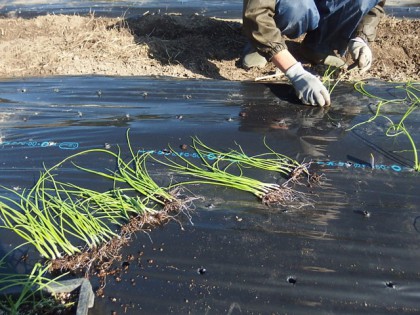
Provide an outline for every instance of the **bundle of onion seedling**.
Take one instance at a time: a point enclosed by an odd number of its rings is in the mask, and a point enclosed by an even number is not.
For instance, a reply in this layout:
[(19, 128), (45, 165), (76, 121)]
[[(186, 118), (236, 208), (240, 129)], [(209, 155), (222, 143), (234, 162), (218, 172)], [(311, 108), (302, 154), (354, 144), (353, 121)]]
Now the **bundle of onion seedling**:
[(32, 195), (32, 191), (20, 193), (10, 190), (20, 198), (19, 202), (7, 197), (0, 197), (7, 202), (0, 202), (0, 213), (2, 214), (3, 228), (9, 229), (15, 232), (38, 250), (41, 255), (49, 259), (54, 259), (61, 256), (62, 252), (71, 255), (80, 251), (76, 246), (72, 245), (58, 225), (54, 224), (54, 219), (50, 213), (43, 211), (42, 205), (39, 205)]
[[(222, 153), (212, 149), (204, 144), (195, 137), (193, 144), (194, 148), (201, 159), (202, 165), (198, 166), (178, 153), (174, 153), (182, 162), (177, 162), (167, 157), (165, 162), (155, 158), (155, 160), (167, 166), (176, 174), (192, 176), (200, 179), (179, 183), (183, 185), (190, 184), (205, 184), (218, 185), (233, 188), (251, 193), (257, 197), (265, 204), (283, 204), (284, 202), (297, 200), (297, 192), (294, 191), (285, 184), (281, 185), (272, 183), (266, 183), (253, 178), (244, 176), (240, 163), (265, 169), (269, 169), (274, 165), (267, 161), (265, 165), (262, 157), (249, 158), (242, 152), (231, 151), (227, 153)], [(295, 165), (287, 159), (284, 168), (278, 165), (272, 169), (282, 173), (286, 172), (287, 168)], [(239, 176), (228, 171), (233, 162), (236, 164), (239, 170)], [(205, 158), (210, 151), (213, 154), (217, 157), (215, 161), (211, 163)]]
[[(32, 189), (19, 193), (11, 189), (4, 188), (13, 194), (15, 198), (0, 196), (0, 211), (3, 227), (14, 231), (29, 243), (35, 246), (41, 255), (48, 259), (56, 259), (65, 255), (70, 256), (81, 252), (81, 248), (93, 249), (98, 247), (114, 238), (119, 236), (111, 227), (116, 225), (120, 227), (124, 224), (129, 223), (132, 218), (136, 218), (136, 227), (148, 222), (156, 224), (170, 217), (167, 213), (174, 210), (183, 210), (184, 205), (168, 190), (157, 185), (146, 169), (146, 159), (149, 153), (135, 154), (128, 139), (129, 148), (131, 153), (131, 161), (125, 162), (122, 158), (120, 152), (116, 153), (101, 149), (86, 150), (71, 156), (44, 172)], [(126, 184), (129, 188), (115, 188), (111, 191), (101, 192), (80, 187), (74, 184), (57, 181), (52, 173), (65, 162), (79, 155), (98, 152), (110, 155), (116, 159), (118, 167), (116, 171), (104, 172), (88, 169), (78, 166), (79, 169), (111, 179), (117, 184)], [(150, 207), (151, 203), (161, 205), (163, 209), (159, 211)], [(151, 218), (159, 214), (159, 220)], [(77, 242), (71, 241), (78, 238)]]
[(68, 183), (60, 183), (60, 186), (67, 192), (71, 192), (72, 195), (80, 199), (80, 202), (87, 205), (95, 212), (95, 216), (106, 218), (110, 222), (117, 225), (120, 225), (130, 220), (134, 216), (150, 214), (156, 214), (157, 211), (147, 206), (143, 199), (138, 196), (134, 196), (132, 197), (127, 195), (125, 190), (116, 188), (110, 191), (100, 192), (84, 188)]
[[(77, 198), (74, 192), (67, 189), (66, 185), (56, 181), (48, 171), (42, 179), (39, 191), (39, 198), (43, 203), (43, 212), (52, 214), (52, 219), (54, 223), (60, 227), (60, 231), (67, 237), (71, 236), (79, 239), (90, 248), (94, 248), (118, 235), (110, 228), (110, 222), (117, 222), (118, 213), (105, 213), (106, 215), (91, 206), (89, 202)], [(96, 195), (103, 195), (105, 194), (97, 192)], [(79, 190), (84, 191), (81, 188)]]
[[(0, 202), (0, 211), (2, 215), (3, 227), (14, 231), (29, 243), (35, 246), (41, 255), (48, 259), (55, 259), (61, 257), (63, 253), (70, 256), (82, 250), (69, 239), (73, 237), (83, 241), (82, 246), (93, 248), (117, 235), (109, 226), (109, 221), (116, 221), (105, 217), (97, 216), (88, 203), (80, 202), (73, 197), (71, 193), (62, 188), (54, 179), (52, 175), (47, 171), (40, 178), (31, 190), (19, 193), (11, 189), (4, 188), (18, 197), (19, 201), (8, 197), (0, 196), (5, 202)], [(53, 183), (53, 188), (47, 188), (45, 183)]]
[(207, 156), (211, 155), (217, 157), (217, 163), (224, 161), (231, 163), (225, 168), (225, 170), (232, 165), (236, 165), (256, 168), (264, 170), (277, 172), (289, 178), (295, 178), (298, 174), (305, 173), (309, 175), (308, 168), (309, 164), (301, 164), (287, 156), (276, 152), (268, 146), (264, 138), (264, 145), (270, 152), (252, 156), (247, 156), (240, 145), (238, 145), (239, 150), (231, 150), (227, 152), (222, 152), (208, 146), (196, 137), (193, 137), (193, 147), (200, 156)]
[[(162, 206), (164, 211), (168, 212), (173, 211), (179, 211), (186, 210), (185, 202), (180, 201), (177, 197), (178, 190), (170, 190), (167, 188), (159, 186), (153, 179), (148, 172), (146, 166), (146, 159), (150, 156), (151, 152), (137, 153), (132, 149), (127, 130), (127, 142), (131, 155), (131, 159), (126, 162), (121, 156), (121, 152), (116, 153), (101, 149), (93, 149), (80, 152), (67, 158), (66, 160), (72, 159), (79, 155), (94, 153), (104, 153), (113, 156), (117, 161), (117, 170), (115, 171), (104, 172), (86, 168), (75, 165), (80, 169), (107, 178), (111, 179), (116, 183), (125, 183), (135, 192), (141, 196), (142, 200), (131, 199), (128, 201), (135, 203), (139, 202), (139, 206), (143, 207), (150, 202), (153, 202)], [(121, 197), (125, 196), (124, 194), (119, 196)]]

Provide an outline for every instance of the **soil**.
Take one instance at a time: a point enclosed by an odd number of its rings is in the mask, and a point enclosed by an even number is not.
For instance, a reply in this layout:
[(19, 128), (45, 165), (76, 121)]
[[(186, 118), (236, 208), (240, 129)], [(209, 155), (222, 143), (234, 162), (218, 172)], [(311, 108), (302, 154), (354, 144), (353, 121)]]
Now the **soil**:
[[(0, 78), (15, 78), (37, 76), (70, 75), (162, 76), (184, 78), (215, 79), (240, 81), (251, 80), (275, 73), (274, 68), (270, 63), (263, 69), (244, 70), (241, 66), (241, 55), (246, 39), (241, 32), (241, 21), (210, 18), (199, 15), (155, 15), (151, 14), (132, 18), (111, 18), (88, 16), (47, 15), (28, 19), (12, 17), (0, 18)], [(345, 77), (348, 81), (372, 77), (389, 81), (419, 81), (420, 65), (418, 45), (419, 41), (420, 19), (399, 19), (385, 16), (379, 27), (377, 40), (371, 45), (375, 59), (369, 73), (361, 75), (355, 70)], [(299, 58), (299, 45), (300, 39), (287, 41), (289, 50)], [(318, 66), (313, 66), (301, 59), (305, 66), (321, 75), (326, 70)]]

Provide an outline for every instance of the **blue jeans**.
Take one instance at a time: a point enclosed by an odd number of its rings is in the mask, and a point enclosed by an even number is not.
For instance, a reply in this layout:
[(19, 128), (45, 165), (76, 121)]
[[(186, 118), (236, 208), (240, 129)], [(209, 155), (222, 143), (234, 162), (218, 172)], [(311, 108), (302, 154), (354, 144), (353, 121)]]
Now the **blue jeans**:
[(345, 52), (348, 42), (362, 19), (380, 0), (276, 0), (276, 12), (274, 18), (278, 27), (283, 34), (290, 38), (296, 38), (306, 33), (303, 43), (305, 46), (317, 52), (324, 53), (330, 53), (336, 49), (341, 55)]

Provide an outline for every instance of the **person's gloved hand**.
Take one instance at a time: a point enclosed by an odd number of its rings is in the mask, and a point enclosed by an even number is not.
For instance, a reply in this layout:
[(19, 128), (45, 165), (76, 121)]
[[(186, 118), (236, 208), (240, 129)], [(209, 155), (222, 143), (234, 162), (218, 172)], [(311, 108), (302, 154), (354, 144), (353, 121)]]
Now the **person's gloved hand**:
[(355, 38), (350, 40), (349, 44), (348, 45), (348, 50), (352, 58), (358, 66), (360, 68), (360, 72), (363, 73), (370, 69), (372, 63), (373, 55), (372, 57), (372, 52), (368, 45), (367, 44), (362, 38), (358, 37)]
[(301, 63), (298, 62), (292, 66), (287, 70), (285, 74), (291, 82), (295, 90), (298, 97), (304, 104), (309, 105), (329, 106), (331, 102), (329, 92), (319, 79), (307, 71), (302, 67)]

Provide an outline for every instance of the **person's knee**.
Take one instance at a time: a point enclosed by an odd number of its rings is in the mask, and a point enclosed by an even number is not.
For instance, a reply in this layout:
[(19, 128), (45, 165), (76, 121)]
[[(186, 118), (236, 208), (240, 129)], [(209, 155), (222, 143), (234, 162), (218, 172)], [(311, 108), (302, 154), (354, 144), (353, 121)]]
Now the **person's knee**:
[(379, 1), (380, 0), (354, 0), (353, 3), (354, 7), (355, 6), (364, 14), (368, 13)]
[(313, 0), (279, 0), (277, 3), (275, 19), (277, 26), (282, 32), (284, 34), (292, 38), (297, 37), (307, 32), (307, 31), (315, 29), (318, 25), (319, 19), (319, 13)]

